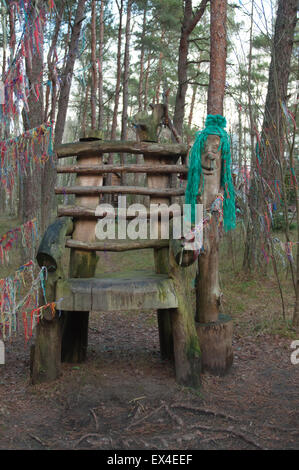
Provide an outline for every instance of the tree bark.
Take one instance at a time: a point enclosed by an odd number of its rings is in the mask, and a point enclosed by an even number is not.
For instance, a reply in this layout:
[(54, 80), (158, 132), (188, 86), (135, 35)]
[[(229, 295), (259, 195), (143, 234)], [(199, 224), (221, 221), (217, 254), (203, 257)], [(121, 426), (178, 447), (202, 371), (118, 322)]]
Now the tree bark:
[[(192, 124), (194, 110), (195, 102), (198, 86), (199, 85), (193, 85), (192, 96), (191, 100), (190, 111), (188, 121), (189, 130), (191, 128)], [(187, 144), (189, 148), (191, 140), (189, 134), (187, 138)]]
[(143, 91), (144, 71), (144, 54), (145, 52), (144, 41), (146, 33), (146, 26), (147, 6), (147, 1), (146, 1), (144, 9), (143, 17), (143, 21), (141, 39), (141, 45), (140, 66), (139, 84), (138, 91), (138, 112), (142, 111), (142, 99)]
[[(202, 353), (202, 370), (215, 374), (225, 374), (232, 365), (232, 330), (230, 318), (221, 319), (219, 315), (219, 309), (221, 298), (219, 283), (219, 233), (217, 219), (213, 214), (208, 229), (204, 234), (204, 251), (198, 259), (197, 294), (196, 318), (198, 322), (198, 332)], [(227, 43), (226, 28), (227, 0), (212, 0), (211, 5), (210, 35), (211, 39), (210, 60), (210, 74), (208, 94), (207, 113), (214, 115), (218, 114), (223, 115), (223, 104), (225, 88)], [(217, 157), (215, 175), (206, 177), (204, 186), (203, 199), (204, 208), (209, 209), (216, 196), (220, 191), (221, 150)], [(209, 152), (213, 145), (220, 141), (219, 136), (210, 135), (205, 144), (205, 152)]]
[[(127, 9), (126, 34), (125, 35), (126, 39), (125, 46), (124, 62), (123, 85), (123, 100), (122, 119), (121, 136), (121, 140), (127, 140), (128, 111), (128, 92), (130, 65), (130, 45), (131, 33), (130, 29), (131, 21), (131, 16), (132, 0), (128, 0)], [(120, 154), (120, 160), (122, 164), (125, 164), (125, 154)], [(121, 177), (122, 184), (125, 184), (126, 177), (123, 173)]]
[[(27, 130), (41, 125), (44, 113), (43, 92), (42, 78), (43, 72), (43, 51), (44, 47), (43, 38), (43, 32), (44, 24), (40, 20), (40, 26), (41, 30), (39, 36), (39, 53), (32, 54), (32, 60), (29, 59), (29, 54), (25, 59), (26, 72), (29, 83), (29, 88), (32, 90), (27, 99), (29, 112), (23, 110), (22, 114), (23, 118), (24, 129)], [(42, 176), (43, 168), (37, 169), (33, 174), (29, 172), (22, 180), (20, 188), (20, 198), (23, 201), (21, 219), (24, 222), (37, 217), (39, 224), (44, 225), (42, 222), (42, 210), (41, 206), (42, 192)], [(28, 24), (26, 30), (24, 41), (28, 43), (27, 36), (29, 30), (34, 28), (34, 22), (36, 18), (35, 7), (39, 10), (43, 7), (43, 0), (39, 0), (32, 3), (28, 13)], [(40, 150), (36, 144), (35, 152), (40, 154)], [(46, 187), (45, 191), (52, 191), (52, 188)]]
[[(226, 34), (226, 16), (227, 2), (222, 0), (213, 0), (211, 3), (211, 12), (210, 35), (211, 39), (210, 60), (210, 72), (208, 96), (207, 110), (207, 114), (223, 114), (223, 104), (225, 87), (227, 43)], [(199, 258), (198, 296), (197, 313), (197, 319), (201, 322), (217, 321), (219, 313), (220, 298), (219, 277), (219, 256), (218, 252), (219, 238), (218, 229), (216, 221), (212, 219), (207, 237), (207, 249), (205, 246), (205, 251)], [(220, 192), (220, 176), (215, 182), (216, 188), (210, 188), (205, 184), (204, 197), (205, 207), (210, 206), (212, 201), (209, 189), (216, 194)]]
[[(113, 116), (112, 122), (111, 135), (111, 140), (115, 140), (116, 138), (117, 121), (119, 102), (120, 95), (121, 75), (121, 69), (122, 71), (121, 62), (121, 58), (122, 36), (122, 28), (123, 6), (123, 0), (121, 0), (119, 8), (119, 20), (118, 35), (117, 58), (117, 72), (115, 92), (115, 96)], [(112, 164), (112, 156), (109, 157), (109, 163)]]
[[(261, 231), (260, 226), (259, 215), (269, 211), (265, 201), (268, 195), (263, 183), (263, 178), (275, 192), (275, 183), (278, 178), (281, 182), (283, 204), (286, 227), (286, 238), (289, 242), (288, 223), (288, 217), (286, 203), (286, 196), (284, 185), (285, 165), (284, 158), (284, 139), (285, 135), (282, 105), (287, 103), (287, 92), (296, 19), (296, 10), (297, 0), (286, 1), (279, 0), (272, 49), (265, 109), (259, 150), (261, 158), (260, 169), (257, 168), (256, 157), (254, 155), (252, 168), (256, 170), (254, 178), (252, 178), (249, 193), (249, 204), (251, 221), (248, 223), (247, 230), (243, 267), (248, 271), (257, 267), (258, 261), (262, 266), (261, 259), (261, 246), (265, 245), (266, 249), (270, 245), (269, 240)], [(251, 128), (251, 146), (253, 144), (253, 132)], [(271, 199), (273, 194), (268, 194)], [(251, 127), (253, 120), (251, 116)]]
[(55, 130), (55, 145), (62, 143), (63, 134), (66, 118), (69, 99), (70, 90), (76, 56), (76, 49), (80, 34), (86, 0), (79, 0), (77, 8), (69, 46), (68, 53), (64, 70), (62, 74), (62, 80), (60, 93), (58, 105), (58, 110), (56, 123)]
[(186, 96), (188, 85), (188, 63), (189, 41), (190, 35), (202, 17), (206, 8), (207, 0), (203, 0), (194, 15), (193, 13), (192, 4), (192, 0), (184, 0), (184, 14), (181, 31), (178, 64), (178, 88), (176, 96), (174, 118), (174, 126), (180, 135), (182, 136)]
[(120, 140), (112, 141), (103, 141), (99, 140), (92, 142), (88, 141), (63, 144), (56, 146), (56, 151), (58, 158), (62, 158), (77, 155), (82, 155), (87, 151), (96, 154), (100, 153), (117, 152), (140, 154), (148, 154), (168, 157), (172, 159), (175, 155), (178, 159), (179, 155), (185, 157), (187, 154), (187, 148), (186, 144), (166, 144), (153, 142), (149, 142), (119, 141)]
[(151, 54), (149, 50), (148, 54), (147, 63), (147, 68), (145, 73), (145, 77), (144, 96), (144, 110), (147, 110), (148, 102), (148, 95), (149, 83), (149, 79), (151, 60)]
[[(56, 17), (56, 21), (54, 33), (52, 39), (51, 45), (48, 54), (47, 59), (49, 76), (49, 80), (51, 80), (52, 86), (51, 108), (50, 111), (50, 121), (55, 120), (56, 111), (57, 93), (58, 79), (57, 72), (55, 64), (55, 58), (52, 57), (55, 51), (61, 24), (62, 23), (62, 19), (64, 8), (64, 0), (61, 5), (60, 9)], [(48, 96), (50, 93), (50, 87), (47, 87), (46, 102), (44, 117), (44, 120), (47, 121), (48, 119), (48, 100), (49, 100)]]
[[(123, 8), (123, 0), (120, 0), (120, 6), (117, 1), (117, 3), (119, 14), (118, 38), (117, 53), (117, 65), (116, 80), (115, 95), (113, 115), (111, 129), (111, 140), (116, 140), (117, 123), (119, 103), (120, 98), (121, 80), (121, 73), (122, 69), (121, 62), (122, 37), (122, 30)], [(110, 153), (108, 159), (108, 164), (113, 164), (114, 157), (112, 152)], [(107, 184), (110, 185), (112, 184), (112, 179), (111, 175), (108, 175), (107, 180)], [(107, 199), (108, 204), (112, 200)]]
[(96, 57), (96, 0), (92, 0), (91, 7), (91, 57), (92, 71), (91, 94), (91, 128), (96, 130), (96, 103), (98, 84), (97, 64)]
[(82, 135), (85, 135), (86, 130), (87, 126), (87, 121), (88, 107), (89, 97), (90, 85), (88, 84), (86, 88), (83, 109), (82, 119), (81, 128)]
[(105, 0), (101, 0), (100, 17), (99, 41), (99, 64), (98, 87), (99, 93), (98, 100), (99, 98), (98, 111), (98, 128), (103, 131), (104, 125), (104, 116), (103, 93), (103, 64), (104, 42), (104, 20)]
[(277, 13), (269, 74), (267, 95), (266, 97), (262, 136), (266, 145), (266, 156), (263, 158), (264, 164), (262, 168), (263, 172), (263, 176), (267, 179), (277, 177), (277, 165), (275, 161), (283, 158), (284, 144), (284, 138), (283, 113), (281, 103), (287, 103), (287, 92), (290, 70), (291, 59), (297, 15), (297, 0), (279, 0)]
[(15, 19), (14, 6), (11, 1), (9, 4), (9, 20), (10, 40), (10, 44), (11, 60), (12, 60), (14, 56), (16, 43), (15, 26)]
[(160, 102), (160, 90), (162, 78), (162, 67), (164, 54), (163, 52), (164, 42), (165, 30), (163, 30), (161, 34), (161, 45), (162, 49), (160, 52), (159, 57), (157, 74), (158, 78), (158, 81), (156, 89), (156, 104), (159, 104)]

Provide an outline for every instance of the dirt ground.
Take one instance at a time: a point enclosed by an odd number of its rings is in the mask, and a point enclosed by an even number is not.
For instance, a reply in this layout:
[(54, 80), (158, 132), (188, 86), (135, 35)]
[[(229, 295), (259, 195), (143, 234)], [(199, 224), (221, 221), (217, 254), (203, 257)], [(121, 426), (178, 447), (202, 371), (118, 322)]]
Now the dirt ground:
[(172, 364), (160, 360), (159, 347), (155, 313), (142, 315), (138, 312), (124, 317), (120, 314), (92, 314), (90, 324), (88, 361), (84, 364), (77, 365), (63, 364), (63, 376), (54, 383), (36, 386), (29, 385), (29, 347), (24, 348), (23, 338), (7, 346), (7, 364), (1, 367), (0, 394), (0, 449), (237, 449), (299, 449), (299, 367), (290, 363), (290, 339), (263, 335), (256, 339), (234, 336), (235, 359), (231, 372), (224, 378), (203, 375), (200, 392), (182, 388), (176, 384)]
[[(227, 264), (226, 247), (221, 256), (225, 261), (221, 266), (221, 286), (224, 293), (224, 310), (234, 318), (234, 362), (230, 373), (222, 378), (203, 374), (201, 388), (197, 391), (181, 387), (175, 381), (173, 365), (160, 359), (156, 313), (92, 313), (90, 317), (88, 358), (85, 364), (64, 364), (62, 377), (54, 383), (32, 386), (29, 381), (29, 358), (31, 341), (26, 345), (22, 332), (11, 342), (6, 342), (6, 364), (0, 367), (0, 449), (152, 449), (171, 450), (220, 449), (299, 449), (299, 365), (292, 365), (290, 358), (292, 351), (290, 346), (293, 339), (298, 339), (287, 325), (295, 302), (290, 292), (290, 278), (284, 280), (285, 303), (287, 322), (281, 321), (281, 307), (277, 287), (272, 278), (245, 278)], [(128, 266), (128, 259), (105, 253), (101, 261), (101, 270), (116, 271)], [(130, 263), (138, 270), (152, 262), (146, 254), (130, 254)]]

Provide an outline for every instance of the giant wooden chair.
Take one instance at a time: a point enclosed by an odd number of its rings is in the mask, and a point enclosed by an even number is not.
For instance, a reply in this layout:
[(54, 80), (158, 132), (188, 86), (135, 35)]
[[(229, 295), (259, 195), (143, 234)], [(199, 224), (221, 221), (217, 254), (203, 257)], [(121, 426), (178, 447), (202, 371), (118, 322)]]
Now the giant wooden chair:
[[(182, 144), (162, 144), (157, 142), (157, 131), (163, 111), (161, 105), (155, 107), (152, 116), (138, 115), (135, 123), (140, 142), (103, 141), (95, 131), (77, 143), (59, 145), (56, 150), (58, 158), (77, 156), (77, 164), (70, 166), (59, 166), (57, 173), (77, 173), (76, 186), (55, 188), (56, 194), (75, 194), (75, 206), (59, 207), (57, 220), (49, 226), (41, 242), (37, 256), (39, 265), (48, 267), (48, 278), (46, 282), (46, 292), (47, 302), (56, 302), (60, 299), (54, 318), (46, 313), (37, 326), (36, 338), (31, 357), (31, 375), (33, 383), (55, 380), (61, 373), (61, 362), (77, 363), (85, 360), (87, 351), (89, 311), (137, 311), (157, 310), (161, 357), (174, 361), (177, 382), (187, 386), (198, 387), (200, 380), (200, 351), (194, 318), (194, 266), (183, 267), (176, 256), (173, 242), (165, 239), (128, 241), (124, 240), (96, 241), (95, 230), (97, 221), (96, 209), (103, 194), (138, 194), (150, 196), (150, 204), (169, 204), (172, 196), (183, 196), (183, 188), (177, 189), (169, 188), (171, 174), (187, 174), (187, 167), (178, 164), (178, 158), (187, 156), (187, 146)], [(120, 252), (145, 248), (154, 250), (155, 272), (138, 275), (127, 272), (117, 277), (95, 278), (95, 270), (99, 252), (106, 251)], [(119, 186), (103, 186), (103, 174), (112, 173), (147, 173), (147, 187)], [(102, 154), (118, 152), (144, 155), (144, 165), (103, 165)]]

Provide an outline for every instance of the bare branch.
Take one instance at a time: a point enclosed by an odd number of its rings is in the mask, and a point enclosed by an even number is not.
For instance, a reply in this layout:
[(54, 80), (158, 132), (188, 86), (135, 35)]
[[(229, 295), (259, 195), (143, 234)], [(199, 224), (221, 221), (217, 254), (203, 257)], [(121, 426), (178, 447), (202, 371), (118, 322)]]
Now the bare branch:
[(205, 11), (206, 6), (208, 2), (208, 0), (203, 0), (195, 13), (195, 14), (193, 18), (190, 22), (187, 29), (187, 33), (190, 35), (200, 20), (203, 15)]
[(208, 59), (202, 59), (204, 60), (195, 61), (197, 60), (192, 60), (187, 62), (187, 65), (192, 64), (199, 64), (204, 63), (208, 63), (211, 61)]
[(202, 83), (201, 83), (194, 81), (192, 81), (188, 80), (187, 83), (192, 85), (196, 85), (204, 87), (208, 87), (210, 85)]

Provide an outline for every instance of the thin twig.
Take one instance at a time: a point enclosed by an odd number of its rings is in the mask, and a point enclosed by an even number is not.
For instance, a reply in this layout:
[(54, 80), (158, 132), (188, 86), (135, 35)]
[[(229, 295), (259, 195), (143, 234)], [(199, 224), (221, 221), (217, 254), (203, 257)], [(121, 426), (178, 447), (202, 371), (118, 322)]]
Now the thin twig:
[(32, 434), (28, 434), (29, 436), (40, 444), (45, 447), (47, 446), (47, 444), (43, 442), (40, 438)]
[(95, 412), (94, 409), (90, 409), (90, 411), (92, 415), (94, 418), (95, 422), (96, 432), (100, 431), (99, 430), (99, 425), (97, 417)]
[(166, 403), (165, 405), (165, 409), (168, 414), (172, 420), (173, 420), (177, 423), (179, 427), (183, 427), (184, 425), (184, 421), (172, 411), (170, 409), (168, 405)]
[(77, 441), (78, 442), (74, 444), (74, 447), (76, 447), (84, 440), (89, 437), (97, 437), (97, 438), (101, 437), (101, 435), (97, 433), (98, 434), (94, 433), (89, 433), (84, 435)]
[(262, 450), (267, 450), (267, 449), (263, 447), (255, 441), (241, 433), (237, 431), (230, 429), (220, 428), (216, 428), (214, 427), (195, 424), (191, 426), (191, 428), (196, 429), (211, 431), (225, 433), (231, 434), (236, 437), (241, 439), (245, 442), (253, 446)]
[(142, 418), (135, 422), (131, 422), (125, 429), (127, 430), (131, 428), (133, 426), (135, 426), (139, 424), (149, 418), (156, 413), (162, 409), (166, 407), (165, 406), (164, 404), (154, 410), (153, 411)]
[(234, 417), (223, 412), (218, 412), (210, 409), (206, 409), (201, 407), (195, 407), (190, 405), (184, 404), (178, 404), (180, 403), (171, 405), (171, 408), (179, 408), (193, 411), (209, 415), (214, 415), (212, 416), (219, 417), (229, 419), (233, 421), (240, 421), (238, 418)]

